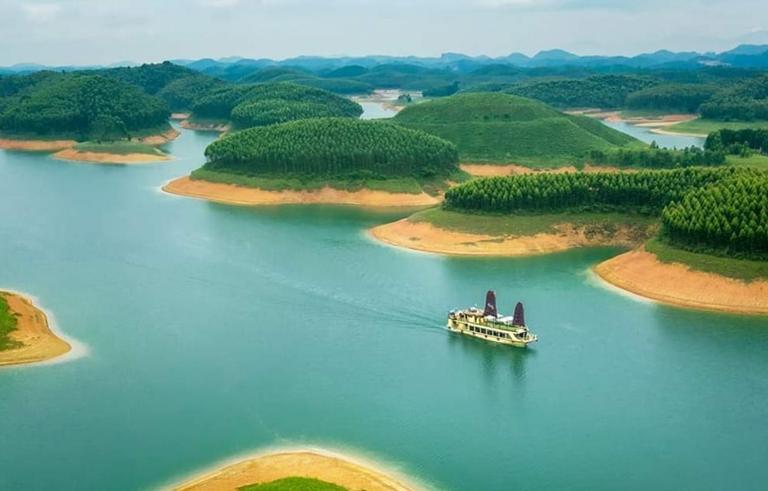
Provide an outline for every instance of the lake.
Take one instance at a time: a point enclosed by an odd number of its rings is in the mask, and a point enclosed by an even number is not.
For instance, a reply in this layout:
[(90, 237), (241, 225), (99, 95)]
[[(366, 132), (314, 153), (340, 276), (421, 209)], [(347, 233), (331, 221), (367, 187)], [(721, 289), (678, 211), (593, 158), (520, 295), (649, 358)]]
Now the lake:
[[(314, 445), (365, 456), (398, 468), (440, 490), (763, 489), (768, 479), (768, 321), (764, 318), (694, 312), (644, 302), (602, 286), (587, 271), (617, 250), (587, 249), (528, 259), (451, 258), (403, 251), (375, 243), (365, 234), (368, 227), (404, 216), (406, 212), (375, 212), (343, 207), (296, 206), (249, 208), (219, 205), (160, 193), (160, 185), (199, 166), (212, 135), (186, 131), (167, 148), (177, 159), (163, 164), (130, 167), (64, 163), (41, 154), (0, 152), (0, 202), (0, 286), (30, 293), (53, 314), (61, 331), (87, 345), (87, 355), (61, 364), (0, 369), (0, 490), (151, 489), (174, 482), (224, 459), (272, 446)], [(518, 299), (525, 303), (528, 323), (541, 340), (527, 352), (450, 334), (443, 327), (448, 310), (481, 303), (488, 288), (496, 289), (502, 312), (509, 313)]]
[(613, 121), (601, 120), (605, 125), (634, 137), (644, 142), (649, 144), (655, 141), (660, 147), (673, 148), (681, 149), (693, 146), (703, 148), (706, 138), (683, 135), (671, 135), (654, 133), (651, 128), (631, 124), (626, 121)]

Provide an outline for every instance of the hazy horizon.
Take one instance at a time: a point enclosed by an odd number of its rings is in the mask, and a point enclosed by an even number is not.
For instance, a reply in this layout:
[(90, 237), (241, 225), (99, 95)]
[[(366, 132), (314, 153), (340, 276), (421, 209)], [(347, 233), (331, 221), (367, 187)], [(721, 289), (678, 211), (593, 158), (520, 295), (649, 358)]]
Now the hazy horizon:
[(80, 65), (228, 57), (284, 59), (302, 55), (331, 57), (336, 56), (393, 55), (438, 56), (445, 51), (496, 57), (518, 51), (531, 56), (538, 51), (559, 48), (582, 55), (633, 55), (665, 49), (676, 51), (723, 51), (744, 43), (768, 44), (768, 11), (759, 0), (714, 1), (684, 0), (673, 3), (649, 0), (640, 3), (627, 0), (426, 0), (407, 2), (403, 0), (328, 0), (322, 3), (305, 0), (207, 0), (154, 2), (147, 0), (100, 2), (91, 0), (30, 1), (0, 0), (4, 15), (0, 20), (4, 35), (0, 49), (0, 65), (35, 63), (50, 65)]

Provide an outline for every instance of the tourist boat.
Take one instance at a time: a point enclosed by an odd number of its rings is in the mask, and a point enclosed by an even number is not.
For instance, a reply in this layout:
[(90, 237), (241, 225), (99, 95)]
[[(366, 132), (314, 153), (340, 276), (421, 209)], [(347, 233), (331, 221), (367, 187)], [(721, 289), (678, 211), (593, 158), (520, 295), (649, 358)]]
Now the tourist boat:
[(513, 316), (500, 316), (497, 310), (495, 291), (487, 291), (485, 307), (482, 311), (477, 306), (464, 310), (456, 310), (449, 312), (447, 328), (451, 331), (498, 343), (524, 348), (537, 340), (537, 336), (528, 330), (524, 318), (524, 309), (522, 303), (517, 303)]

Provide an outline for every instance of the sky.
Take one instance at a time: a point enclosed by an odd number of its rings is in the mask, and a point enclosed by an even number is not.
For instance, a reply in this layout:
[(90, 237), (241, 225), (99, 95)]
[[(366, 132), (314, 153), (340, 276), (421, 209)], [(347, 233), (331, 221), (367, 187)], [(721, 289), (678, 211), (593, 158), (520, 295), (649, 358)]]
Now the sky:
[(578, 54), (629, 55), (665, 49), (676, 51), (724, 51), (742, 43), (768, 44), (768, 8), (763, 0), (295, 0), (0, 0), (0, 66), (31, 62), (52, 65), (79, 65), (226, 57), (231, 56), (281, 59), (301, 55), (337, 56), (374, 54), (436, 56), (444, 52), (497, 56), (518, 52), (531, 55), (543, 49), (561, 48)]

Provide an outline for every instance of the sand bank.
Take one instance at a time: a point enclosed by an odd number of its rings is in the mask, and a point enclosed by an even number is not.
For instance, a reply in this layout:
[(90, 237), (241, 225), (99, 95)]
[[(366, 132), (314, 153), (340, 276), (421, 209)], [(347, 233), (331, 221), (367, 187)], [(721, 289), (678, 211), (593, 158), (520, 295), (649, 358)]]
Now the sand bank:
[(235, 490), (242, 486), (269, 482), (289, 477), (301, 477), (317, 479), (344, 487), (352, 491), (415, 491), (417, 487), (400, 481), (368, 466), (364, 466), (337, 455), (311, 450), (306, 451), (286, 452), (263, 455), (236, 463), (171, 488), (177, 491), (220, 491)]
[(656, 116), (640, 117), (629, 117), (625, 116), (619, 111), (601, 111), (588, 110), (584, 111), (572, 111), (568, 114), (576, 114), (585, 115), (610, 122), (626, 122), (633, 125), (647, 127), (658, 127), (667, 126), (696, 119), (699, 115), (686, 113), (678, 114), (669, 114)]
[(607, 260), (593, 268), (599, 277), (613, 285), (641, 296), (672, 305), (699, 309), (751, 314), (768, 314), (768, 282), (760, 280), (753, 281), (749, 283), (715, 274), (692, 270), (683, 264), (675, 263), (664, 263), (658, 260), (655, 255), (640, 248)]
[(677, 132), (670, 129), (670, 127), (664, 127), (667, 129), (663, 129), (660, 127), (656, 127), (651, 130), (652, 133), (671, 136), (682, 136), (702, 138), (706, 138), (709, 134), (703, 133)]
[(80, 151), (74, 148), (70, 148), (58, 152), (54, 154), (54, 158), (71, 161), (110, 164), (145, 164), (171, 160), (171, 157), (165, 154), (129, 153), (131, 154), (117, 154), (97, 152)]
[(8, 139), (0, 139), (0, 149), (9, 150), (35, 151), (46, 152), (53, 152), (74, 147), (78, 143), (74, 140), (30, 140)]
[(309, 204), (339, 204), (381, 207), (394, 207), (427, 206), (436, 204), (441, 200), (425, 193), (416, 194), (402, 193), (391, 193), (382, 191), (365, 189), (357, 191), (350, 191), (340, 190), (329, 187), (311, 191), (301, 190), (272, 191), (200, 180), (194, 180), (187, 176), (168, 182), (162, 189), (168, 193), (228, 204), (245, 205)]
[(601, 246), (610, 245), (628, 247), (636, 246), (645, 239), (645, 235), (627, 227), (615, 230), (610, 235), (598, 230), (591, 230), (585, 227), (576, 227), (566, 223), (556, 226), (554, 232), (543, 233), (527, 236), (496, 236), (468, 233), (443, 229), (426, 222), (411, 222), (406, 218), (396, 222), (375, 227), (369, 231), (373, 237), (387, 244), (419, 251), (451, 255), (478, 256), (526, 256), (559, 252), (578, 247)]
[(180, 112), (176, 112), (171, 114), (170, 119), (176, 121), (182, 121), (188, 119), (191, 115), (190, 113)]
[(49, 360), (69, 352), (72, 348), (70, 344), (55, 335), (50, 329), (46, 315), (28, 299), (16, 293), (0, 292), (0, 296), (5, 298), (11, 311), (17, 316), (17, 328), (9, 334), (10, 338), (22, 343), (21, 347), (0, 351), (0, 366), (33, 363)]

